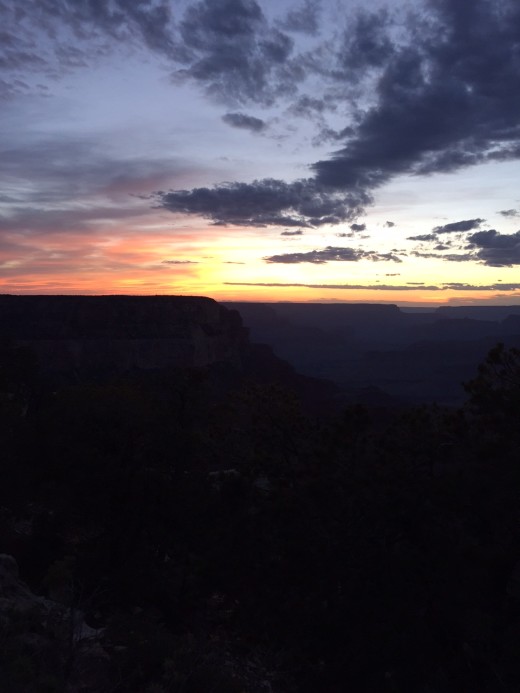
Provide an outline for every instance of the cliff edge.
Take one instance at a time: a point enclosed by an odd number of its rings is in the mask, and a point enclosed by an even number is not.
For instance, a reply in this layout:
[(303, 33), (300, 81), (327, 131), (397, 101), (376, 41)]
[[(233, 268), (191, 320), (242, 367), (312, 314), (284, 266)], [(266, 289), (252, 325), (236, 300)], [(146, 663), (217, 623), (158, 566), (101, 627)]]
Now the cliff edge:
[(43, 370), (49, 372), (85, 371), (90, 372), (123, 372), (134, 369), (148, 370), (169, 367), (202, 367), (221, 362), (239, 364), (241, 347), (246, 340), (246, 330), (237, 311), (227, 309), (208, 297), (173, 296), (26, 296), (0, 295), (0, 338), (9, 339), (33, 349)]

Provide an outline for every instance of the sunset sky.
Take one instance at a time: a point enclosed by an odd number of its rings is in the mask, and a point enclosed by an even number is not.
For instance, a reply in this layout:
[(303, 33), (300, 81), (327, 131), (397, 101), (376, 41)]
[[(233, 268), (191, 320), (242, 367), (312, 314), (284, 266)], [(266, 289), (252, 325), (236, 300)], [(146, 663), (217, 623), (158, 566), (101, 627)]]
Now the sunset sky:
[(410, 303), (520, 303), (520, 8), (518, 0), (367, 1), (331, 0), (0, 0), (0, 293), (114, 293), (207, 295), (219, 300), (360, 301)]

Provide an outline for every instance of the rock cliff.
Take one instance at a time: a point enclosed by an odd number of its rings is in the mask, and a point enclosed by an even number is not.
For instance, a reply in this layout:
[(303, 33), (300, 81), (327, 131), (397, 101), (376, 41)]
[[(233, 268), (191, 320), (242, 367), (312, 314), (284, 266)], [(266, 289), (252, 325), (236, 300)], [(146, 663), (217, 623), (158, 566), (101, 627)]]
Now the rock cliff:
[(225, 308), (208, 297), (152, 296), (25, 296), (0, 295), (0, 336), (30, 347), (36, 354), (42, 368), (48, 372), (86, 371), (91, 372), (123, 372), (134, 369), (156, 369), (168, 367), (202, 367), (221, 362), (239, 364), (240, 350), (247, 337), (238, 312)]

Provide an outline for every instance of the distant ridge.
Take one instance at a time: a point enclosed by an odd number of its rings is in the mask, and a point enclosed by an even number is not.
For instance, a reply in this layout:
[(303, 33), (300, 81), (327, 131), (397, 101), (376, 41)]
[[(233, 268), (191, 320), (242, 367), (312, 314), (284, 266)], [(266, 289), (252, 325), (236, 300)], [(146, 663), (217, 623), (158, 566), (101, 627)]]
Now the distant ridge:
[(466, 398), (462, 383), (475, 376), (478, 365), (497, 342), (503, 342), (508, 346), (520, 346), (520, 306), (444, 306), (433, 309), (401, 309), (396, 304), (300, 303), (252, 303), (226, 302), (226, 306), (238, 310), (251, 333), (252, 340), (270, 345), (278, 356), (288, 361), (299, 371), (307, 375), (329, 379), (347, 392), (360, 393), (369, 388), (375, 388), (390, 396), (413, 404), (434, 402), (459, 405)]

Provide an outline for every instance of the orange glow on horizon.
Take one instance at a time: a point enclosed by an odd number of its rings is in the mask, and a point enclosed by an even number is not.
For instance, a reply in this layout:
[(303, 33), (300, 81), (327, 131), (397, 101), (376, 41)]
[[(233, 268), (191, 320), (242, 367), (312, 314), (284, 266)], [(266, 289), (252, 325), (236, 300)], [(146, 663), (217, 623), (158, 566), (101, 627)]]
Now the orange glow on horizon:
[[(63, 233), (52, 230), (40, 235), (5, 233), (7, 243), (0, 256), (0, 292), (18, 294), (78, 294), (195, 295), (208, 296), (220, 301), (278, 302), (356, 302), (430, 306), (458, 303), (520, 303), (520, 290), (499, 291), (495, 269), (472, 263), (457, 264), (457, 282), (475, 287), (470, 290), (441, 288), (453, 281), (454, 265), (438, 260), (428, 262), (411, 258), (399, 263), (379, 262), (276, 263), (265, 260), (280, 247), (280, 234), (271, 230), (232, 228), (217, 229), (204, 223), (176, 227), (172, 230), (158, 224), (152, 231), (153, 223), (158, 221), (153, 213), (124, 227), (102, 226), (98, 229)], [(304, 240), (283, 239), (282, 252), (294, 252), (322, 246), (328, 242), (309, 233)], [(504, 283), (515, 284), (515, 268), (501, 268), (501, 277)], [(497, 287), (492, 289), (477, 289), (481, 285)], [(343, 284), (362, 287), (343, 289)]]
[(387, 303), (407, 305), (432, 306), (449, 304), (485, 303), (508, 304), (520, 304), (520, 292), (472, 291), (439, 290), (434, 292), (417, 290), (401, 291), (360, 289), (337, 290), (315, 289), (303, 287), (284, 287), (228, 286), (204, 282), (194, 276), (190, 265), (180, 265), (180, 270), (174, 281), (166, 276), (157, 277), (157, 273), (144, 273), (139, 276), (117, 276), (107, 273), (93, 273), (89, 275), (63, 274), (54, 277), (19, 276), (13, 282), (6, 279), (0, 280), (0, 293), (13, 294), (36, 294), (135, 295), (192, 295), (207, 296), (218, 301), (259, 302), (300, 302)]

